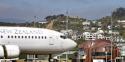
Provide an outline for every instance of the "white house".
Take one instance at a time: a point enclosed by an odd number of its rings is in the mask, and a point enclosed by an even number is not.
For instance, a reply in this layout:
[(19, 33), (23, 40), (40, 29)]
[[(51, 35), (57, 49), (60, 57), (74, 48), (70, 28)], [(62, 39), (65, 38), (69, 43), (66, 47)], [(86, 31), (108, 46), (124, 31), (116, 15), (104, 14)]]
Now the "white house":
[(111, 38), (109, 37), (104, 36), (104, 31), (102, 30), (98, 30), (98, 31), (94, 33), (89, 32), (85, 32), (84, 31), (83, 36), (85, 40), (89, 40), (102, 39), (106, 39), (106, 40)]

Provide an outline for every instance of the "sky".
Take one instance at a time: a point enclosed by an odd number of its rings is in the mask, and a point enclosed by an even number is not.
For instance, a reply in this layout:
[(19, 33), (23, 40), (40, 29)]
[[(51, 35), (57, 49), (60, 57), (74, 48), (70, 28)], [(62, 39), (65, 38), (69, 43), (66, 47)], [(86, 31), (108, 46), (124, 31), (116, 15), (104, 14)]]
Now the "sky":
[[(29, 21), (27, 22), (29, 22), (33, 20), (35, 15), (36, 17), (37, 15), (37, 20), (43, 20), (46, 16), (51, 15), (66, 14), (67, 10), (68, 12), (68, 14), (66, 15), (73, 16), (78, 16), (82, 18), (91, 19), (91, 20), (98, 19), (102, 17), (111, 15), (111, 13), (115, 10), (117, 9), (115, 8), (124, 7), (125, 9), (125, 0), (0, 0), (0, 18), (14, 18), (19, 19), (23, 19), (27, 20), (23, 22)], [(17, 21), (18, 23), (18, 20)]]

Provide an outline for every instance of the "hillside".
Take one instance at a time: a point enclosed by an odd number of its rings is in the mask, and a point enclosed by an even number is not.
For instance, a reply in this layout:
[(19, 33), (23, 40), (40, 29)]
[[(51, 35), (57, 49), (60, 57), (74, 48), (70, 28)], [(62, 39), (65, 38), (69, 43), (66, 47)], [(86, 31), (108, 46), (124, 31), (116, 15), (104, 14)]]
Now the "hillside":
[[(60, 15), (50, 15), (45, 18), (48, 23), (46, 24), (40, 24), (37, 22), (28, 22), (24, 23), (26, 22), (23, 23), (10, 23), (10, 21), (11, 20), (11, 22), (13, 21), (17, 21), (16, 19), (4, 19), (0, 19), (1, 23), (0, 21), (0, 26), (22, 26), (33, 27), (35, 23), (35, 27), (44, 28), (45, 28), (50, 21), (54, 21), (53, 29), (58, 31), (63, 30), (67, 29), (66, 28), (66, 24), (68, 27), (68, 29), (73, 29), (71, 30), (77, 31), (81, 33), (84, 32), (82, 24), (82, 22), (87, 21), (87, 19), (78, 17), (79, 16), (69, 16), (62, 14), (58, 14)], [(98, 27), (98, 24), (96, 23), (101, 22), (101, 28), (104, 30), (108, 30), (108, 26), (111, 26), (111, 23), (112, 25), (113, 30), (116, 30), (120, 32), (120, 36), (121, 34), (124, 38), (125, 36), (124, 32), (125, 34), (125, 27), (124, 29), (122, 25), (118, 25), (117, 20), (125, 20), (125, 8), (119, 7), (121, 8), (118, 8), (114, 11), (113, 11), (111, 16), (106, 16), (100, 19), (96, 20), (95, 24), (91, 23), (91, 27), (95, 26), (93, 27)], [(94, 20), (88, 20), (91, 22)], [(68, 26), (67, 23), (67, 19), (68, 21)], [(19, 21), (21, 22), (21, 20)], [(112, 19), (112, 23), (111, 22)]]

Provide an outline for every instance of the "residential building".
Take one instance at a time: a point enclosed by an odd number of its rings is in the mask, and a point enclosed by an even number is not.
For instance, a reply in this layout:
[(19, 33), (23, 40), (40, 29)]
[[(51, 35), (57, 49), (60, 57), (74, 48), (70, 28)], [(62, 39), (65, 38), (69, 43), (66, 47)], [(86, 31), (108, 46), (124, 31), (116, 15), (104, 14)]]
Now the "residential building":
[(106, 40), (110, 39), (110, 37), (105, 36), (103, 30), (98, 30), (98, 31), (94, 33), (90, 32), (85, 32), (83, 33), (83, 37), (85, 40), (89, 40), (102, 39), (106, 39)]
[(125, 28), (125, 20), (118, 20), (117, 23), (118, 21), (119, 25), (123, 25), (121, 26)]
[(83, 27), (83, 30), (90, 30), (91, 25), (90, 27), (91, 24), (90, 21), (86, 21), (82, 23)]
[(37, 23), (44, 24), (48, 23), (48, 21), (47, 21), (41, 21)]

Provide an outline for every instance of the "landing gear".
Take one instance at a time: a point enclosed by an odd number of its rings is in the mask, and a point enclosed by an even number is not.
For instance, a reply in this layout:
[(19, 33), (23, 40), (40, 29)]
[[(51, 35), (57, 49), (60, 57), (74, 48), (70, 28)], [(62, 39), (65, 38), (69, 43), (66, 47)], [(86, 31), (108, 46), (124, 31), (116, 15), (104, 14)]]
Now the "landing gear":
[(52, 54), (49, 54), (49, 58), (48, 61), (50, 62), (54, 62), (53, 57), (52, 59)]

